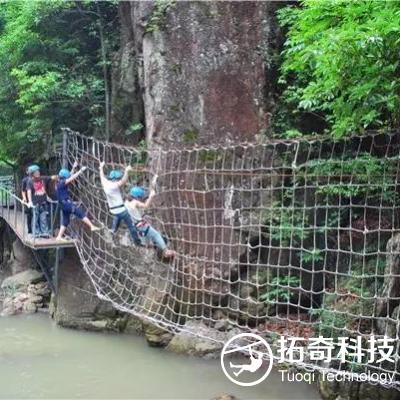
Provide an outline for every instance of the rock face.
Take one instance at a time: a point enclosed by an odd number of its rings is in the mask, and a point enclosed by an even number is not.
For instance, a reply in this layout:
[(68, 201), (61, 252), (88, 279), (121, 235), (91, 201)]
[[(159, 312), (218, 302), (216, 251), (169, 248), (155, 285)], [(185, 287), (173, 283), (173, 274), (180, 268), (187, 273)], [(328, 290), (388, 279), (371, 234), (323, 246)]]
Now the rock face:
[(112, 122), (113, 140), (134, 141), (140, 138), (143, 131), (131, 136), (124, 135), (131, 124), (144, 123), (147, 141), (163, 145), (180, 144), (185, 145), (254, 140), (268, 128), (271, 114), (274, 108), (274, 99), (276, 80), (273, 58), (281, 46), (282, 38), (274, 11), (284, 3), (251, 1), (241, 2), (204, 2), (200, 1), (182, 2), (133, 1), (129, 2), (120, 2), (119, 11), (121, 26), (121, 46), (113, 62), (113, 110)]
[(397, 321), (399, 316), (399, 308), (397, 299), (400, 295), (400, 280), (399, 276), (400, 272), (400, 259), (399, 255), (400, 245), (400, 235), (396, 235), (388, 241), (387, 248), (388, 254), (384, 274), (384, 283), (382, 286), (380, 296), (378, 299), (377, 308), (377, 315), (385, 318), (376, 321), (376, 326), (381, 334), (388, 334), (392, 337), (397, 337), (399, 328), (395, 321)]
[(142, 95), (140, 85), (140, 61), (139, 57), (141, 44), (138, 38), (138, 33), (134, 34), (131, 20), (134, 18), (133, 9), (130, 2), (122, 1), (119, 5), (120, 35), (120, 47), (113, 60), (112, 71), (112, 97), (111, 130), (113, 134), (113, 141), (119, 141), (130, 142), (136, 145), (141, 138), (140, 130), (132, 131), (131, 126), (144, 123), (144, 113)]
[[(272, 93), (268, 93), (268, 81), (272, 78), (268, 75), (267, 66), (270, 56), (271, 32), (277, 30), (275, 22), (269, 13), (272, 8), (276, 8), (276, 4), (268, 2), (195, 2), (176, 3), (162, 9), (157, 3), (150, 12), (148, 5), (138, 4), (135, 10), (146, 20), (143, 42), (144, 95), (147, 141), (165, 145), (173, 143), (194, 144), (253, 140), (268, 127), (270, 113), (272, 109)], [(155, 20), (154, 16), (161, 14), (161, 18)]]
[(79, 257), (74, 249), (69, 249), (65, 251), (64, 258), (60, 264), (59, 273), (58, 296), (53, 298), (52, 313), (53, 317), (58, 324), (64, 327), (89, 330), (100, 331), (108, 330), (113, 331), (120, 331), (122, 326), (126, 325), (125, 317), (118, 314), (111, 304), (98, 299), (89, 278), (83, 269), (80, 263)]

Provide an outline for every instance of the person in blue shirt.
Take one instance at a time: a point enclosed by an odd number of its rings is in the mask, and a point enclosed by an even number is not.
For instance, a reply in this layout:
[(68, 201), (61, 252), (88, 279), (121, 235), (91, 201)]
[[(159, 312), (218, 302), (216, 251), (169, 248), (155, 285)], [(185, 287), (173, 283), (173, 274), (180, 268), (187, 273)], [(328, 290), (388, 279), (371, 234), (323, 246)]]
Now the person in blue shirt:
[(78, 165), (75, 163), (71, 172), (64, 168), (59, 171), (58, 178), (56, 185), (56, 189), (57, 199), (61, 208), (61, 223), (59, 232), (55, 240), (63, 240), (64, 234), (70, 222), (71, 213), (81, 220), (89, 227), (92, 232), (100, 230), (100, 228), (95, 226), (89, 219), (83, 209), (75, 205), (71, 199), (69, 193), (68, 186), (74, 181), (86, 170), (86, 167), (82, 167), (78, 172), (74, 172)]

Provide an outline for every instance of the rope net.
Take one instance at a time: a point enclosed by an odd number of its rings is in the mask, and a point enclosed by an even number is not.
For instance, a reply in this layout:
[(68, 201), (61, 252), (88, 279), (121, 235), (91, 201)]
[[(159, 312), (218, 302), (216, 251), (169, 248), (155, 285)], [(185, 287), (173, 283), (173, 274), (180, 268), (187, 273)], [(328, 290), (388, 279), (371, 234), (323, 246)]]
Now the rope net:
[[(155, 148), (150, 151), (103, 142), (70, 132), (68, 136), (67, 153), (69, 165), (76, 161), (89, 167), (74, 186), (74, 196), (87, 207), (95, 223), (105, 225), (100, 233), (91, 233), (74, 222), (78, 252), (100, 298), (110, 301), (117, 309), (137, 315), (171, 331), (185, 331), (207, 337), (207, 330), (190, 330), (190, 321), (201, 321), (211, 329), (221, 320), (242, 331), (256, 333), (273, 340), (278, 335), (304, 339), (321, 336), (339, 341), (341, 337), (360, 338), (362, 349), (366, 351), (370, 335), (396, 339), (392, 362), (384, 361), (370, 363), (363, 357), (348, 356), (345, 363), (337, 359), (328, 364), (306, 359), (292, 363), (315, 370), (327, 369), (340, 373), (351, 370), (356, 374), (369, 371), (396, 373), (391, 386), (399, 387), (399, 352), (400, 246), (398, 205), (399, 189), (398, 185), (400, 134), (374, 134), (335, 141), (331, 139), (315, 140), (272, 141), (264, 144), (244, 144), (221, 147), (178, 149)], [(127, 233), (122, 228), (115, 244), (110, 233), (111, 217), (100, 182), (98, 168), (101, 159), (111, 168), (133, 167), (129, 183), (148, 186), (156, 181), (157, 197), (149, 214), (152, 224), (166, 235), (177, 255), (172, 264), (164, 264), (155, 252), (132, 246)]]

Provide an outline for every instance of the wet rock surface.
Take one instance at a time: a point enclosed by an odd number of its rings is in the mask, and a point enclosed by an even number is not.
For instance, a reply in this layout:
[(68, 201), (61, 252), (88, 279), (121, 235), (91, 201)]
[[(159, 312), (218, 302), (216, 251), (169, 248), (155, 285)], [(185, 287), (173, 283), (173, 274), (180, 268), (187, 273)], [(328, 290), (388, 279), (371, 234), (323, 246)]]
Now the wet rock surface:
[(394, 389), (387, 389), (377, 385), (372, 385), (367, 383), (357, 382), (333, 382), (323, 381), (319, 380), (318, 386), (321, 397), (324, 400), (396, 400), (400, 400), (400, 393)]
[[(43, 281), (43, 277), (36, 274), (31, 275), (35, 277), (34, 282), (26, 280), (28, 274), (24, 273), (24, 278), (27, 285), (20, 285), (16, 288), (15, 286), (4, 286), (3, 289), (4, 297), (2, 305), (2, 309), (0, 316), (9, 316), (19, 314), (31, 314), (36, 312), (40, 309), (47, 309), (51, 292), (46, 282)], [(21, 278), (17, 281), (21, 284)], [(9, 282), (11, 281), (9, 277)]]
[(183, 327), (182, 331), (175, 335), (166, 348), (168, 350), (180, 354), (186, 354), (206, 358), (219, 358), (224, 343), (232, 337), (241, 332), (239, 329), (235, 328), (225, 332), (223, 332), (210, 328), (200, 321), (194, 320), (192, 321), (188, 321)]

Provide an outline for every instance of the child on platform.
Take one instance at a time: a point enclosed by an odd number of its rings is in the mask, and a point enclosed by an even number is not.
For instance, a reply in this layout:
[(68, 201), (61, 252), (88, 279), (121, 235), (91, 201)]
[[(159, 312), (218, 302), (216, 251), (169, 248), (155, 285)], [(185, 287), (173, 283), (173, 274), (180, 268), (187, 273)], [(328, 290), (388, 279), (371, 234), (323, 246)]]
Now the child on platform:
[(168, 249), (166, 243), (161, 234), (146, 221), (144, 217), (144, 211), (149, 208), (155, 195), (155, 191), (152, 189), (147, 197), (147, 191), (141, 187), (136, 186), (131, 188), (128, 199), (125, 203), (125, 205), (137, 229), (141, 236), (150, 241), (158, 248), (162, 251), (163, 257), (168, 258), (172, 258), (176, 255), (175, 251)]
[(118, 170), (112, 170), (109, 174), (107, 179), (104, 173), (104, 169), (105, 163), (101, 161), (99, 166), (101, 183), (106, 196), (110, 212), (113, 216), (112, 231), (113, 236), (115, 236), (119, 228), (121, 222), (124, 221), (128, 228), (132, 239), (136, 245), (140, 246), (141, 242), (138, 233), (126, 208), (122, 196), (121, 189), (128, 181), (128, 176), (131, 169), (130, 165), (126, 167), (124, 173)]
[(46, 238), (50, 237), (50, 231), (48, 218), (49, 216), (49, 201), (50, 199), (47, 193), (47, 188), (50, 181), (54, 179), (54, 177), (45, 177), (41, 176), (40, 167), (35, 164), (30, 166), (28, 170), (30, 177), (26, 184), (26, 192), (29, 208), (33, 209), (32, 216), (33, 216), (33, 220), (31, 224), (32, 232), (35, 237), (42, 237)]
[[(22, 199), (25, 204), (29, 203), (27, 191), (28, 189), (28, 184), (31, 178), (31, 166), (27, 166), (25, 177), (22, 179), (21, 184), (21, 193)], [(26, 216), (27, 218), (27, 222), (28, 234), (32, 234), (32, 208), (28, 207), (24, 207)]]
[(84, 210), (74, 204), (70, 197), (68, 187), (74, 181), (86, 170), (86, 167), (82, 167), (79, 171), (75, 172), (78, 165), (75, 163), (71, 172), (67, 169), (62, 169), (59, 171), (58, 178), (56, 185), (56, 189), (57, 199), (60, 205), (62, 215), (60, 229), (56, 239), (58, 241), (63, 240), (65, 232), (70, 223), (71, 213), (83, 221), (88, 226), (92, 232), (101, 229), (98, 227), (94, 226), (87, 216)]

